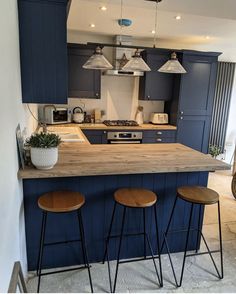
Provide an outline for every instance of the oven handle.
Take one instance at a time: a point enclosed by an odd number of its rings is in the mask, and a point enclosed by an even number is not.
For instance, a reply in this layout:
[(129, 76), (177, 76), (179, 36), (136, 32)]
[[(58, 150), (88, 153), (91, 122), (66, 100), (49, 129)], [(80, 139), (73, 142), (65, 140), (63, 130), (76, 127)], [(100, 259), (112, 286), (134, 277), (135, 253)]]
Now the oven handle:
[(141, 141), (138, 140), (130, 141), (125, 140), (123, 141), (116, 140), (118, 141), (112, 141), (112, 140), (108, 142), (111, 144), (141, 144)]

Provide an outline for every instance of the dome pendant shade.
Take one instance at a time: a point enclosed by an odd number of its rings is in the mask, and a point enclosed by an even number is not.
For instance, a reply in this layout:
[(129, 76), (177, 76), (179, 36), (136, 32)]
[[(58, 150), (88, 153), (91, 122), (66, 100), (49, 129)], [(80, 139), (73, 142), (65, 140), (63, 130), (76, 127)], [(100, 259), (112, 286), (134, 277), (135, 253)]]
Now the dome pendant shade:
[(88, 69), (94, 69), (101, 70), (112, 69), (113, 67), (110, 63), (104, 56), (100, 47), (97, 47), (94, 53), (87, 61), (83, 66), (83, 68)]
[(142, 58), (139, 51), (137, 49), (134, 55), (123, 67), (122, 70), (125, 71), (151, 71), (150, 67), (148, 66)]
[(162, 67), (158, 69), (158, 72), (169, 73), (182, 74), (187, 73), (183, 66), (180, 63), (177, 58), (177, 56), (175, 52), (174, 51), (171, 55), (171, 59), (166, 62)]

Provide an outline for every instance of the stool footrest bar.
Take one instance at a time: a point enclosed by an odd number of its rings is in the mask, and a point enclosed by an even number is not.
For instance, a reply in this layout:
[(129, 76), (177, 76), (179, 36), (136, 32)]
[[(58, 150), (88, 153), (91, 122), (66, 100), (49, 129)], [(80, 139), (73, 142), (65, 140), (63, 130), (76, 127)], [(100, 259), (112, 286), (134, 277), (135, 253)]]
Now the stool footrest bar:
[(81, 239), (75, 239), (77, 240), (60, 241), (56, 242), (44, 243), (44, 246), (49, 246), (54, 245), (65, 244), (75, 242), (81, 242)]
[[(88, 268), (88, 266), (84, 265), (86, 266), (83, 266), (72, 268), (62, 270), (52, 271), (45, 273), (41, 273), (40, 276), (44, 276), (53, 274), (65, 272), (77, 270), (82, 269)], [(91, 267), (90, 265), (89, 267)]]

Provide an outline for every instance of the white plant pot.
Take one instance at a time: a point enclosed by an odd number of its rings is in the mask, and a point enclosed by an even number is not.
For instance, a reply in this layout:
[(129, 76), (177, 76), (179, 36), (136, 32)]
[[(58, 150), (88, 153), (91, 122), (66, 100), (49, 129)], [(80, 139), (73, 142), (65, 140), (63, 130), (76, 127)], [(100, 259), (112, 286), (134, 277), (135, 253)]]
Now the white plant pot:
[(47, 170), (53, 168), (53, 166), (57, 163), (58, 159), (58, 149), (57, 147), (51, 148), (37, 148), (31, 147), (31, 160), (34, 166), (38, 169)]

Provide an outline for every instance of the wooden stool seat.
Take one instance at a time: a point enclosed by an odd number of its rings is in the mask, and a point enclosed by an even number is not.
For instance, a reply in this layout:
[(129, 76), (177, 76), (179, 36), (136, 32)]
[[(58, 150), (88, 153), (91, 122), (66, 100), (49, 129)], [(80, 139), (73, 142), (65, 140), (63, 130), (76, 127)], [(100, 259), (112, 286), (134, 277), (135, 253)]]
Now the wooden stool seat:
[(197, 186), (184, 186), (177, 189), (177, 195), (182, 199), (192, 203), (208, 205), (217, 203), (219, 200), (219, 194), (215, 191), (211, 189), (205, 187)]
[(115, 201), (120, 204), (125, 206), (130, 207), (142, 208), (149, 207), (155, 204), (157, 200), (157, 197), (155, 193), (149, 190), (144, 189), (140, 188), (121, 188), (123, 189), (118, 189), (114, 194)]
[(79, 192), (67, 191), (53, 191), (55, 192), (50, 192), (43, 195), (38, 199), (38, 205), (42, 210), (50, 212), (67, 212), (74, 211), (82, 207), (85, 202), (84, 196), (80, 193)]

